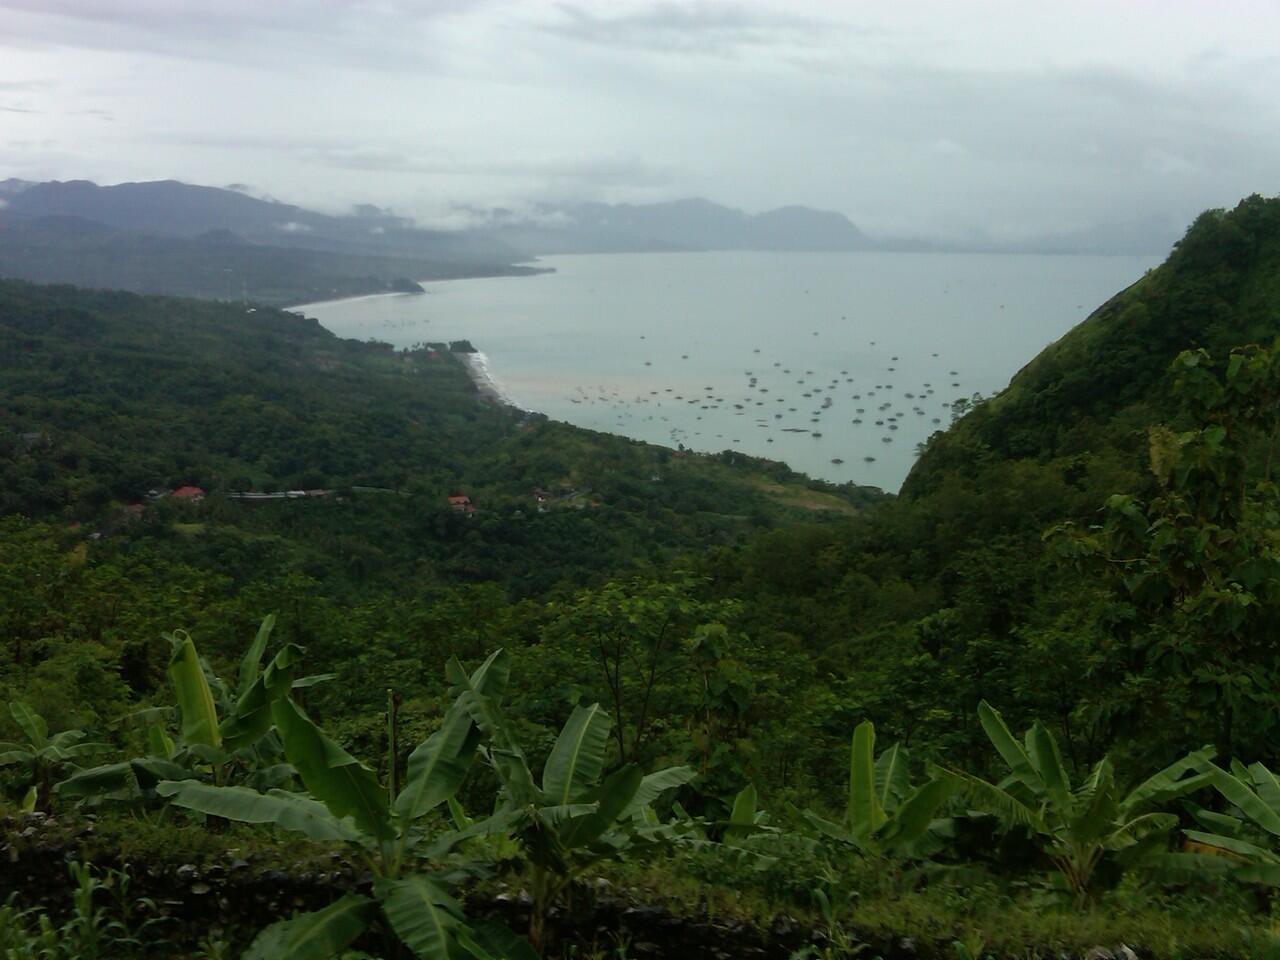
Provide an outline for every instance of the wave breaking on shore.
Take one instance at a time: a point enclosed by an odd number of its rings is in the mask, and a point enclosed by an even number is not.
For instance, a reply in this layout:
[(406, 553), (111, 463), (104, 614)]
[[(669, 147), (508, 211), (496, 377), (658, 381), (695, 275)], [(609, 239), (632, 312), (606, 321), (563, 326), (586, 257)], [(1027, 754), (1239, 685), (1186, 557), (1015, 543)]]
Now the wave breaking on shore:
[(534, 412), (515, 401), (505, 390), (493, 374), (486, 354), (479, 350), (467, 353), (459, 353), (470, 378), (482, 396), (493, 402), (514, 408), (527, 413)]

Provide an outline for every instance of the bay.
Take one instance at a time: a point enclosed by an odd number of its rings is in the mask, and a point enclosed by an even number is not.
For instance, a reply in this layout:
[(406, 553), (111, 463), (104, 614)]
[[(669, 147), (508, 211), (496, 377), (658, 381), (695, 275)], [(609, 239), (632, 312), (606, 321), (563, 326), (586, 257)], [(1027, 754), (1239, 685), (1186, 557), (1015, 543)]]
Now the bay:
[(429, 283), (426, 295), (386, 295), (294, 307), (340, 336), (387, 341), (401, 348), (424, 342), (469, 339), (509, 402), (576, 425), (698, 451), (732, 451), (779, 460), (816, 478), (898, 489), (926, 437), (949, 424), (954, 400), (1000, 391), (1019, 367), (1159, 261), (1156, 257), (948, 254), (709, 252), (556, 256), (537, 261), (553, 274)]

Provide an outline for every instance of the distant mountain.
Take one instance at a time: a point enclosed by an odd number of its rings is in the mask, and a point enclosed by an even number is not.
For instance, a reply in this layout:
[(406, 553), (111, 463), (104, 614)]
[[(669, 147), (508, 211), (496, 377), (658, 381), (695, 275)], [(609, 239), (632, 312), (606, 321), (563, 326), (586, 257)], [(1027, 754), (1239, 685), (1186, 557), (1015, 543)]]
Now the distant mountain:
[(88, 181), (31, 183), (12, 179), (0, 182), (0, 277), (220, 299), (246, 299), (278, 305), (377, 292), (413, 290), (415, 281), (532, 272), (510, 265), (518, 254), (494, 237), (463, 231), (429, 231), (416, 228), (411, 221), (371, 206), (358, 207), (350, 216), (330, 216), (232, 190), (165, 181), (100, 186)]
[(796, 206), (789, 206), (753, 215), (700, 198), (643, 205), (588, 203), (560, 207), (542, 206), (522, 218), (503, 211), (494, 212), (488, 232), (505, 244), (531, 255), (558, 253), (639, 252), (670, 250), (854, 250), (871, 248), (874, 244), (842, 214)]
[(530, 268), (503, 264), (465, 263), (250, 243), (232, 230), (216, 229), (193, 236), (163, 236), (126, 230), (77, 217), (6, 218), (0, 214), (0, 277), (31, 281), (225, 300), (249, 300), (259, 304), (285, 305), (380, 292), (402, 292), (417, 289), (415, 281), (535, 272)]
[(434, 231), (418, 229), (408, 220), (366, 205), (349, 216), (329, 216), (288, 204), (259, 199), (234, 190), (187, 184), (172, 180), (100, 186), (87, 180), (31, 184), (9, 196), (3, 212), (6, 219), (32, 219), (44, 217), (75, 217), (131, 232), (165, 236), (194, 237), (214, 231), (226, 231), (253, 243), (350, 253), (426, 258), (457, 263), (483, 263), (489, 265), (510, 262), (515, 254), (492, 236), (481, 237), (466, 231)]
[(34, 185), (34, 182), (13, 178), (9, 178), (4, 180), (0, 181), (0, 198), (6, 199), (24, 191), (29, 187)]

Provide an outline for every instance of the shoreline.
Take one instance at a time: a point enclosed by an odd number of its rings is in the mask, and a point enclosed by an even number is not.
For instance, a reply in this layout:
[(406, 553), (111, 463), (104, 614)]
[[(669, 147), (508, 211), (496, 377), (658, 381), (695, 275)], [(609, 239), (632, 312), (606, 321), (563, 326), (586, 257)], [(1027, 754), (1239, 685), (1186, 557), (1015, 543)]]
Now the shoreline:
[(476, 350), (471, 352), (454, 352), (454, 356), (459, 358), (465, 370), (481, 397), (492, 403), (508, 407), (526, 414), (532, 414), (536, 412), (515, 402), (494, 377), (490, 369), (488, 356), (481, 351)]
[[(416, 292), (387, 290), (322, 299), (281, 306), (276, 309), (291, 311), (303, 310), (308, 307), (387, 297), (415, 297), (429, 293), (429, 285), (441, 283), (471, 280), (532, 277), (556, 272), (555, 268), (524, 264), (513, 264), (501, 269), (488, 272), (480, 272), (450, 277), (438, 277), (414, 280), (424, 288)], [(538, 257), (532, 262), (536, 264)]]

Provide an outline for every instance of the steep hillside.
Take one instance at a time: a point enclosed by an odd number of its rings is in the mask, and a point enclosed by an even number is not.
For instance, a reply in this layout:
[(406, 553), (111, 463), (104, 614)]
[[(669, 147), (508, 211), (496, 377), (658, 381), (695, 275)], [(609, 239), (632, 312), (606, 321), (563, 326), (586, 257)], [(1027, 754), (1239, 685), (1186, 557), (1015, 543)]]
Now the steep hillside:
[(974, 409), (946, 433), (935, 435), (903, 486), (903, 495), (916, 496), (937, 486), (949, 472), (965, 473), (986, 459), (1052, 458), (1107, 444), (1124, 444), (1126, 427), (1141, 427), (1172, 413), (1165, 392), (1160, 389), (1171, 360), (1183, 349), (1203, 347), (1218, 355), (1239, 343), (1269, 342), (1280, 334), (1280, 199), (1267, 199), (1254, 195), (1230, 211), (1211, 210), (1198, 217), (1165, 263), (1097, 309), (1083, 322), (1035, 358), (1012, 379), (1007, 389)]

